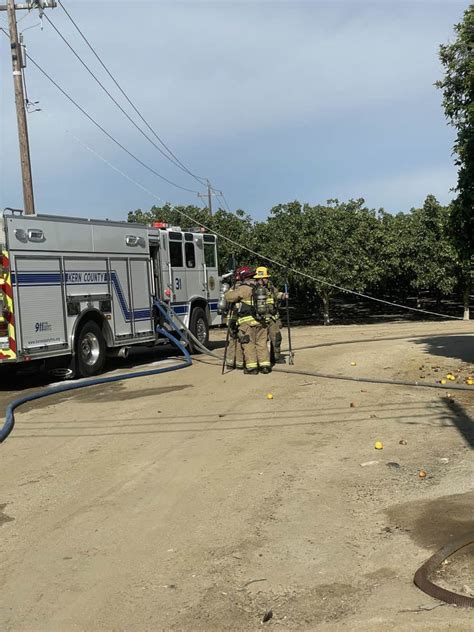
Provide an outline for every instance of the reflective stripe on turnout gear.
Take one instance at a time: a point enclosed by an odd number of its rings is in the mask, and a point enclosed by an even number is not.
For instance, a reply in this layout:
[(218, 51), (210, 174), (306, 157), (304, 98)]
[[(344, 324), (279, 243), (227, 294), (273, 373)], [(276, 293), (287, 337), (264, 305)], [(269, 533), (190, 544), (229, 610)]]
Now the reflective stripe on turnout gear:
[(250, 324), (254, 325), (259, 324), (255, 317), (255, 310), (253, 302), (253, 285), (242, 283), (239, 287), (228, 291), (225, 295), (226, 300), (230, 303), (238, 303), (237, 317), (239, 325), (246, 324)]
[(268, 313), (266, 317), (266, 321), (275, 321), (279, 319), (279, 315), (277, 303), (283, 297), (283, 293), (278, 291), (273, 285), (269, 284), (266, 286), (267, 292), (267, 298), (266, 303), (268, 307)]
[(263, 323), (255, 318), (255, 309), (253, 300), (253, 296), (252, 299), (245, 299), (241, 301), (238, 313), (238, 319), (237, 321), (239, 325), (246, 323), (252, 325), (259, 325)]

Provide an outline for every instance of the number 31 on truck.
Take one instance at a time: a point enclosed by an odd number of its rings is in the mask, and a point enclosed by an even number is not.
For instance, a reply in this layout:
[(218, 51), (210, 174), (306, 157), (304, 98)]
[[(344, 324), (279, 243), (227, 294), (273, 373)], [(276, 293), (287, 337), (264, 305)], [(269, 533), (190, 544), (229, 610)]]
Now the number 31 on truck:
[(0, 279), (0, 366), (7, 371), (29, 362), (47, 362), (52, 366), (69, 366), (75, 375), (92, 376), (103, 370), (107, 355), (126, 357), (130, 348), (139, 345), (151, 346), (164, 342), (155, 331), (160, 319), (153, 305), (155, 300), (165, 301), (202, 344), (208, 344), (209, 327), (222, 323), (217, 311), (219, 291), (216, 236), (197, 229), (186, 231), (158, 222), (148, 225), (43, 215), (27, 215), (9, 210), (0, 211), (0, 248), (1, 256)]

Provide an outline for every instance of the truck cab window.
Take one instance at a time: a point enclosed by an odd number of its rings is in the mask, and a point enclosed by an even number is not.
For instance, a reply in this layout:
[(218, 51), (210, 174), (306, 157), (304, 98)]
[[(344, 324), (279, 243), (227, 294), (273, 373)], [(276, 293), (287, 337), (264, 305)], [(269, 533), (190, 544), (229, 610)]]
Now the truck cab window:
[(183, 267), (183, 263), (182, 244), (181, 242), (170, 241), (169, 244), (170, 262), (172, 267)]
[(205, 263), (206, 267), (212, 268), (216, 267), (215, 245), (210, 243), (204, 243), (204, 255)]
[(189, 242), (185, 243), (185, 252), (186, 266), (189, 268), (195, 268), (196, 264), (195, 251), (194, 244)]

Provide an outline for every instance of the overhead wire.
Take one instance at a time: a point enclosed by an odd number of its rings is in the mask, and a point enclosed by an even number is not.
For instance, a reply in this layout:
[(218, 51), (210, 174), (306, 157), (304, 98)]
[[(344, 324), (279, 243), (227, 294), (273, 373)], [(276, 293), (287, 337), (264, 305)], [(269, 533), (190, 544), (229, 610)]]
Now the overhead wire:
[(225, 206), (228, 211), (228, 212), (232, 213), (232, 211), (229, 205), (223, 192), (221, 190), (221, 196)]
[[(79, 138), (72, 132), (66, 128), (66, 133), (70, 135), (82, 148), (86, 150), (103, 162), (112, 169), (121, 175), (130, 182), (148, 194), (152, 193), (149, 190), (120, 169)], [(153, 198), (163, 203), (166, 203), (161, 197), (156, 194), (151, 194)]]
[[(161, 154), (173, 164), (193, 177), (201, 184), (208, 182), (205, 178), (194, 174), (181, 162), (159, 136), (147, 121), (119, 84), (85, 36), (65, 7), (59, 2), (61, 7), (85, 42), (114, 83), (140, 118), (166, 150), (171, 154), (173, 160), (153, 141), (133, 119), (120, 104), (96, 75), (89, 67), (52, 21), (47, 14), (43, 14), (45, 18), (61, 39), (71, 51), (81, 64), (101, 88), (129, 121)], [(68, 98), (73, 102), (76, 107), (93, 122), (91, 116), (73, 100), (66, 93), (28, 54), (28, 59)], [(175, 187), (190, 193), (198, 194), (198, 191), (183, 186), (162, 175), (153, 168), (152, 173), (165, 181)], [(221, 195), (224, 201), (225, 206), (229, 212), (232, 212), (222, 192), (211, 186), (212, 191)], [(102, 126), (99, 126), (102, 132), (106, 134), (112, 141), (116, 142), (105, 130)], [(2, 29), (5, 35), (9, 36), (8, 32)], [(151, 169), (142, 162), (142, 166)], [(121, 144), (119, 146), (129, 153)], [(140, 160), (135, 156), (131, 156), (135, 159)]]
[[(95, 74), (83, 60), (77, 52), (59, 30), (46, 13), (44, 16), (53, 29), (74, 55), (90, 75), (127, 119), (165, 158), (169, 159), (165, 153), (143, 130), (120, 104)], [(190, 192), (197, 193), (197, 191), (184, 187), (167, 178), (167, 182), (176, 187)]]
[[(106, 136), (114, 143), (126, 153), (143, 167), (162, 180), (183, 190), (194, 194), (196, 191), (176, 184), (158, 172), (128, 149), (121, 143), (99, 123), (72, 97), (32, 58), (28, 53), (26, 57), (71, 103)], [(9, 37), (8, 33), (1, 26), (0, 29), (7, 37)]]
[(28, 94), (27, 82), (26, 77), (26, 73), (24, 70), (22, 73), (22, 77), (24, 92), (25, 103), (26, 111), (30, 114), (41, 110), (41, 108), (37, 107), (39, 105), (39, 101), (30, 101)]
[(218, 203), (218, 210), (224, 208), (223, 200), (222, 200), (221, 196), (216, 194), (216, 199)]
[[(405, 310), (455, 320), (462, 320), (464, 318), (408, 306), (372, 296), (340, 286), (292, 267), (286, 264), (262, 254), (212, 229), (180, 209), (174, 207), (177, 212), (193, 223), (213, 233), (217, 236), (231, 244), (279, 267), (286, 271), (340, 291), (349, 294), (368, 300)], [(111, 140), (130, 156), (145, 168), (167, 182), (171, 182), (142, 161), (125, 147), (110, 134), (67, 93), (40, 67), (27, 53), (27, 58), (37, 67), (39, 71), (92, 122)], [(132, 183), (153, 197), (162, 200), (159, 196), (152, 192), (108, 161), (100, 156), (97, 152), (93, 151), (94, 154)], [(0, 29), (8, 36), (4, 28)], [(196, 192), (189, 189), (184, 189), (193, 193)]]
[[(162, 152), (164, 156), (174, 164), (196, 180), (200, 184), (207, 185), (207, 178), (197, 175), (188, 168), (175, 154), (146, 119), (136, 105), (122, 87), (109, 69), (76, 22), (70, 13), (66, 8), (62, 0), (58, 0), (59, 5), (72, 24), (104, 70), (134, 111), (158, 141), (166, 150), (170, 155), (172, 159)], [(229, 212), (232, 212), (224, 196), (223, 197), (225, 206)], [(216, 192), (217, 190), (211, 187), (212, 191)]]
[(129, 150), (113, 136), (99, 123), (66, 92), (29, 54), (26, 56), (42, 74), (80, 111), (99, 129), (113, 142), (143, 167), (164, 181), (182, 190), (192, 193), (196, 193), (197, 192), (182, 186), (178, 185), (161, 174), (154, 169)]
[[(464, 318), (408, 306), (372, 296), (331, 283), (325, 280), (289, 266), (279, 261), (266, 256), (230, 238), (216, 230), (204, 224), (181, 209), (174, 206), (173, 209), (196, 226), (199, 226), (212, 233), (231, 244), (279, 267), (286, 271), (340, 291), (341, 292), (357, 296), (361, 298), (405, 310), (455, 320), (464, 320)], [(111, 163), (97, 152), (80, 141), (81, 145), (85, 146), (90, 152), (129, 181), (152, 197), (162, 201), (158, 195), (147, 188), (133, 178)]]
[(222, 192), (218, 192), (220, 193), (215, 193), (216, 197), (217, 200), (219, 204), (219, 208), (222, 209), (227, 208), (228, 212), (233, 212), (229, 210), (224, 202), (224, 200), (222, 194)]
[(400, 304), (375, 297), (331, 283), (327, 281), (304, 272), (295, 268), (290, 267), (286, 264), (266, 256), (224, 235), (200, 222), (183, 211), (175, 209), (182, 215), (191, 221), (233, 245), (246, 251), (285, 270), (294, 274), (308, 279), (339, 291), (383, 304), (415, 312), (437, 316), (438, 317), (456, 320), (465, 320), (461, 317), (459, 317), (416, 308)]
[[(179, 168), (192, 177), (201, 184), (206, 184), (206, 179), (193, 173), (174, 153), (145, 118), (141, 112), (122, 87), (106, 65), (69, 12), (62, 1), (58, 0), (58, 3), (61, 8), (88, 47), (117, 88), (135, 112), (153, 135), (164, 148), (168, 152), (169, 156), (159, 149), (164, 156)], [(51, 20), (48, 17), (48, 21), (52, 24)]]

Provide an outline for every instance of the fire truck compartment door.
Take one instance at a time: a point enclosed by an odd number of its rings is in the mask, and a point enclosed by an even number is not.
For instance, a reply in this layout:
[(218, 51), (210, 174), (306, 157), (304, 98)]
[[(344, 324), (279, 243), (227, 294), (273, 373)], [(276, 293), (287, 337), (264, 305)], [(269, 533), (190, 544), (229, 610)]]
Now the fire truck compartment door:
[(45, 347), (63, 346), (67, 345), (64, 298), (62, 283), (62, 276), (59, 258), (18, 256), (15, 259), (15, 285), (17, 296), (17, 303), (16, 316), (20, 323), (21, 348), (29, 353), (43, 351)]
[(153, 325), (151, 299), (150, 284), (151, 286), (149, 259), (131, 259), (130, 264), (131, 296), (132, 300), (132, 315), (134, 323), (134, 331), (136, 334), (153, 333)]

